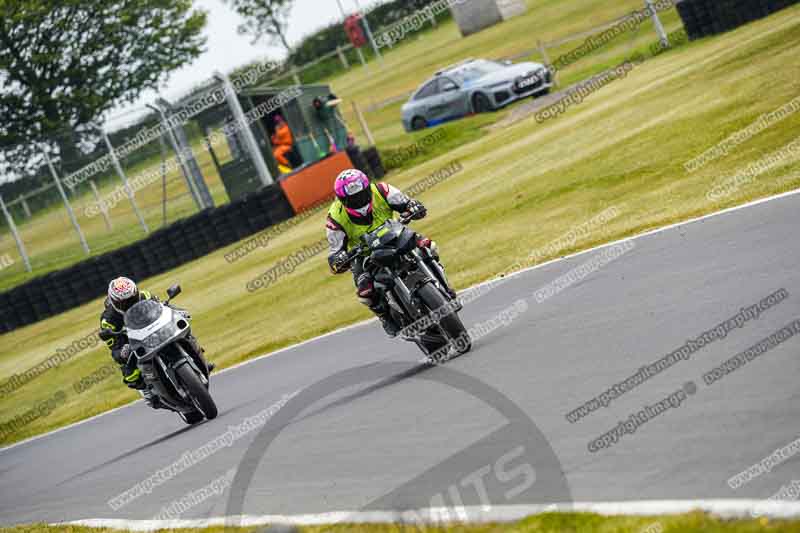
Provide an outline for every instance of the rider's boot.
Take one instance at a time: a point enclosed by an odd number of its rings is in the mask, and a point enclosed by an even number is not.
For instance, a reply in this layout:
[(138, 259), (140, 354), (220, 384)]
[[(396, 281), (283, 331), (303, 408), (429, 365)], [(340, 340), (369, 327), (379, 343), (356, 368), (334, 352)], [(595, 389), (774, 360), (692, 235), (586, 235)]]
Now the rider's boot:
[(149, 389), (144, 389), (139, 391), (141, 395), (144, 399), (148, 406), (154, 409), (160, 409), (164, 408), (164, 407), (159, 398)]
[(369, 305), (370, 308), (380, 320), (384, 330), (389, 337), (396, 338), (401, 331), (401, 327), (392, 317), (388, 309), (380, 303), (376, 305)]
[(388, 313), (384, 315), (378, 315), (384, 330), (387, 334), (389, 336), (393, 338), (397, 337), (401, 330), (400, 326), (396, 322)]

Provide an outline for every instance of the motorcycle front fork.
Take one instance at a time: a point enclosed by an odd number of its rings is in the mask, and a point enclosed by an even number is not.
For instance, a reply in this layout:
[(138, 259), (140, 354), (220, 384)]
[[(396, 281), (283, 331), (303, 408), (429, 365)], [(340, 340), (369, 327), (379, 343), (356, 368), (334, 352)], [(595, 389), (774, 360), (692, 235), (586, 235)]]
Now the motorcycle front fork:
[(443, 285), (444, 290), (447, 292), (452, 299), (457, 299), (456, 291), (451, 286), (444, 267), (437, 256), (435, 256), (431, 253), (428, 258), (429, 266), (435, 271)]

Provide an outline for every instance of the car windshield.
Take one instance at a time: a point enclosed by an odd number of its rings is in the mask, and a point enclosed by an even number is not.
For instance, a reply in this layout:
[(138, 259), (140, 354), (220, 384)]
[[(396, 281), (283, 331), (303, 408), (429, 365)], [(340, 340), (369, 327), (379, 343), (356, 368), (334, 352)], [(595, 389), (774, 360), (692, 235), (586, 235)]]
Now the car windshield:
[(453, 77), (458, 79), (463, 82), (469, 82), (498, 71), (504, 68), (502, 64), (493, 61), (483, 60), (478, 60), (468, 64), (451, 73)]

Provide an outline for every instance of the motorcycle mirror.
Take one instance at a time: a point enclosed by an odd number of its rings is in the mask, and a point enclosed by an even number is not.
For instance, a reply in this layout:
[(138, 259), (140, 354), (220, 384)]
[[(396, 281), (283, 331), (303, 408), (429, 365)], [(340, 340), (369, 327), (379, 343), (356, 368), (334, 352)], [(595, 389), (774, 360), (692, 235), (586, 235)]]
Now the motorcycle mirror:
[(179, 284), (174, 284), (176, 285), (173, 285), (167, 289), (167, 294), (170, 300), (174, 298), (181, 293), (181, 288)]

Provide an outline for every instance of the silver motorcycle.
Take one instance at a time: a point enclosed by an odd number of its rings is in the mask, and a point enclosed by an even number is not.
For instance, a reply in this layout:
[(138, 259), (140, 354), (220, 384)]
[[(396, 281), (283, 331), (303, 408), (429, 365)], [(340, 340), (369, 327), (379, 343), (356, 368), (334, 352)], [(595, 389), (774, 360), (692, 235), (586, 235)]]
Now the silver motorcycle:
[(132, 306), (125, 314), (125, 326), (121, 334), (127, 335), (131, 354), (134, 358), (147, 388), (157, 397), (163, 406), (177, 413), (188, 424), (194, 424), (206, 419), (214, 419), (218, 413), (217, 407), (209, 392), (210, 370), (205, 360), (189, 340), (191, 334), (190, 315), (185, 311), (169, 304), (181, 291), (180, 285), (174, 285), (167, 290), (168, 298), (164, 303), (153, 300), (143, 300)]

